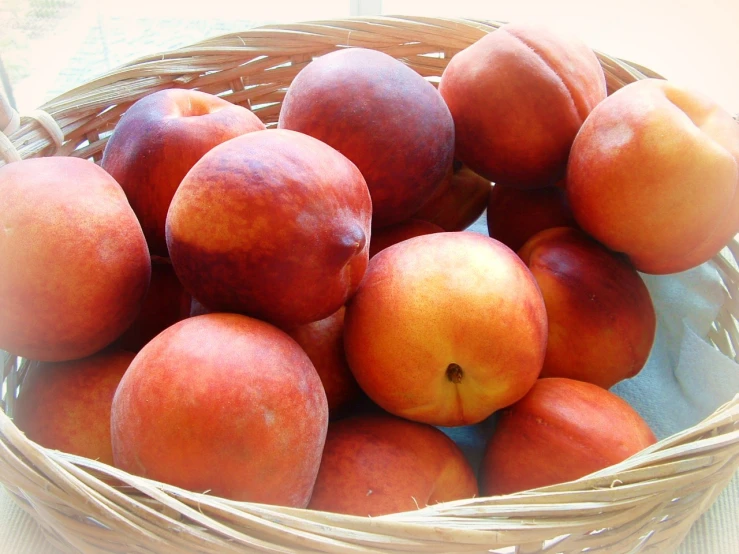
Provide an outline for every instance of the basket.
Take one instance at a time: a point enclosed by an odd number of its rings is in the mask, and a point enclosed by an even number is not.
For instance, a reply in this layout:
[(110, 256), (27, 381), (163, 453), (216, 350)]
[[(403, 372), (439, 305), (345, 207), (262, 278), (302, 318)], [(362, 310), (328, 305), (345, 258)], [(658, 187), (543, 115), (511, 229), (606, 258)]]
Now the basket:
[[(0, 480), (18, 504), (35, 518), (56, 547), (69, 552), (322, 552), (326, 553), (573, 552), (671, 552), (681, 543), (693, 523), (711, 504), (739, 468), (739, 395), (696, 426), (669, 437), (625, 461), (576, 481), (506, 496), (470, 499), (425, 507), (418, 511), (368, 518), (225, 500), (137, 477), (95, 461), (43, 448), (25, 438), (11, 420), (17, 390), (30, 362), (4, 352), (0, 406)], [(435, 83), (452, 55), (499, 27), (501, 22), (412, 17), (373, 17), (266, 26), (206, 40), (195, 45), (139, 59), (49, 101), (40, 110), (22, 118), (19, 127), (7, 137), (0, 132), (0, 163), (37, 156), (71, 155), (100, 161), (107, 137), (125, 110), (136, 100), (156, 90), (173, 87), (198, 88), (249, 108), (269, 126), (276, 125), (282, 99), (291, 80), (313, 57), (350, 45), (382, 50), (404, 62)], [(732, 302), (714, 323), (709, 339), (726, 355), (739, 360), (737, 239), (711, 262), (718, 268)], [(598, 53), (610, 92), (638, 79), (659, 76), (640, 66)]]

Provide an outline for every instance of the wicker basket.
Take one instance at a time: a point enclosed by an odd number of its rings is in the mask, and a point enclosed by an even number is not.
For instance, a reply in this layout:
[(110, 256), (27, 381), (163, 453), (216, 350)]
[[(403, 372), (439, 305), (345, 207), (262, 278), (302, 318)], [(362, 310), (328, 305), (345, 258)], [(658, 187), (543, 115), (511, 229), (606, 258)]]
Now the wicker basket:
[[(739, 395), (697, 426), (668, 438), (624, 462), (577, 481), (503, 497), (479, 498), (431, 506), (411, 513), (365, 518), (231, 501), (186, 491), (131, 475), (95, 461), (44, 449), (29, 440), (12, 424), (13, 402), (29, 362), (4, 353), (0, 410), (0, 480), (21, 507), (36, 519), (52, 543), (65, 551), (144, 552), (421, 552), (432, 553), (501, 551), (506, 552), (671, 552), (681, 542), (693, 522), (708, 508), (739, 466)], [(8, 137), (0, 133), (0, 162), (37, 156), (72, 155), (99, 161), (108, 135), (126, 108), (144, 95), (168, 87), (198, 88), (252, 109), (268, 126), (276, 122), (287, 85), (313, 57), (348, 45), (379, 49), (401, 60), (432, 81), (437, 80), (451, 56), (501, 25), (495, 22), (407, 17), (377, 17), (270, 26), (210, 39), (193, 46), (137, 60), (58, 97), (20, 121), (20, 127)], [(739, 245), (735, 240), (714, 262), (733, 301), (714, 323), (709, 339), (728, 356), (737, 359), (739, 300), (737, 296)], [(654, 73), (636, 65), (598, 54), (606, 74), (609, 91)]]

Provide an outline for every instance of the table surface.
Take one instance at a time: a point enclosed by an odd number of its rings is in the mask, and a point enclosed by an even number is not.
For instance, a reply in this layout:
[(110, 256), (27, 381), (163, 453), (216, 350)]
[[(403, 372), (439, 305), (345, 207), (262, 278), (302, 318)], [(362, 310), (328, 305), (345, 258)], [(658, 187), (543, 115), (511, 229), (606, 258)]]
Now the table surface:
[[(211, 36), (271, 23), (346, 17), (350, 15), (395, 14), (459, 17), (505, 21), (537, 21), (557, 26), (579, 36), (595, 49), (644, 65), (668, 78), (700, 90), (716, 100), (731, 113), (739, 113), (739, 2), (735, 0), (714, 0), (710, 2), (621, 0), (620, 4), (580, 0), (504, 2), (413, 0), (325, 0), (317, 3), (300, 0), (277, 0), (257, 6), (252, 3), (240, 3), (239, 7), (226, 0), (207, 0), (208, 12), (203, 14), (202, 3), (191, 0), (167, 1), (136, 0), (15, 0), (0, 3), (0, 57), (10, 78), (12, 99), (22, 114), (78, 84), (141, 55), (182, 46)], [(678, 551), (682, 554), (736, 554), (739, 550), (739, 474), (706, 514), (697, 521)], [(45, 541), (34, 520), (14, 504), (7, 492), (0, 486), (0, 554), (49, 554), (58, 552)]]

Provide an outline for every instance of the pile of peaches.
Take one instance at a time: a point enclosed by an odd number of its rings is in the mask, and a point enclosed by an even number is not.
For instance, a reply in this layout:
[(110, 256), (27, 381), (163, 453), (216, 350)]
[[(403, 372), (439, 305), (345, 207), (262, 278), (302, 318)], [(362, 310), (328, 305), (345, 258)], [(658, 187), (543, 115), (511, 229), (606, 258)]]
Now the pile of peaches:
[[(346, 48), (318, 57), (302, 69), (287, 89), (276, 128), (268, 128), (249, 110), (201, 91), (174, 89), (152, 93), (133, 103), (113, 129), (100, 164), (70, 156), (28, 159), (0, 167), (0, 348), (34, 361), (20, 388), (13, 416), (18, 428), (43, 446), (93, 458), (146, 478), (231, 499), (363, 515), (381, 515), (448, 500), (510, 493), (575, 479), (620, 461), (655, 442), (655, 436), (634, 409), (608, 389), (643, 369), (655, 338), (656, 313), (641, 274), (677, 273), (708, 261), (739, 232), (739, 125), (721, 107), (701, 94), (661, 79), (640, 80), (607, 95), (605, 75), (594, 52), (575, 38), (545, 27), (507, 24), (452, 57), (436, 87), (400, 61), (374, 49)], [(443, 429), (478, 425), (494, 420), (480, 463), (474, 463)], [(486, 211), (489, 235), (465, 230)]]

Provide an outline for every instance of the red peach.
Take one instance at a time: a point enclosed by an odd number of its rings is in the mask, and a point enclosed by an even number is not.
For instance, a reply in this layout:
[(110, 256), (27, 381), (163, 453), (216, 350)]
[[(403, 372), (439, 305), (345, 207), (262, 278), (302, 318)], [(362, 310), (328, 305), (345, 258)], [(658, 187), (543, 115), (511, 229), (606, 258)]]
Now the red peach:
[(542, 25), (509, 23), (483, 37), (451, 58), (441, 77), (439, 91), (450, 109), (455, 123), (456, 156), (473, 171), (493, 182), (519, 187), (534, 188), (552, 184), (564, 176), (570, 148), (577, 132), (590, 111), (607, 96), (604, 73), (594, 52), (578, 39)]
[(622, 461), (656, 442), (655, 436), (645, 421), (627, 402), (614, 394), (593, 384), (564, 378), (541, 378), (525, 397), (501, 413), (486, 447), (480, 471), (480, 492), (486, 496), (507, 494), (574, 480)]
[(649, 292), (641, 277), (627, 260), (607, 249), (579, 229), (559, 227), (542, 231), (530, 239), (518, 253), (537, 281), (545, 302), (549, 326), (547, 351), (540, 377), (566, 377), (590, 382), (607, 389), (621, 380), (635, 376), (645, 365), (654, 341), (656, 329), (656, 315)]
[(311, 509), (364, 516), (375, 516), (412, 510), (436, 503), (474, 497), (478, 493), (476, 477), (470, 465), (457, 445), (441, 431), (432, 426), (383, 414), (356, 416), (331, 423), (328, 430), (322, 461), (309, 507)]
[(97, 460), (112, 466), (113, 459), (110, 428), (111, 406), (117, 386), (134, 357), (134, 353), (116, 349), (108, 349), (87, 358), (62, 362), (46, 362), (32, 365), (22, 384), (15, 406), (13, 421), (28, 438), (44, 447)]
[(369, 253), (370, 258), (374, 257), (377, 253), (392, 245), (416, 236), (418, 236), (445, 231), (441, 227), (431, 222), (419, 219), (412, 219), (400, 223), (378, 229), (374, 231), (370, 242)]
[(308, 355), (316, 369), (323, 385), (327, 396), (330, 418), (335, 419), (345, 414), (359, 402), (361, 396), (361, 392), (348, 365), (344, 351), (343, 338), (345, 306), (327, 318), (318, 321), (285, 330), (299, 344)]
[(398, 223), (411, 217), (439, 185), (452, 162), (454, 146), (454, 126), (449, 110), (434, 86), (405, 64), (383, 52), (362, 48), (346, 48), (320, 56), (303, 68), (293, 80), (282, 103), (278, 126), (308, 134), (335, 148), (356, 164), (366, 180), (372, 198), (373, 210), (372, 226), (376, 228)]
[(120, 186), (109, 174), (90, 161), (71, 157), (30, 158), (0, 167), (0, 336), (0, 349), (28, 358), (41, 361), (63, 361), (87, 357), (109, 345), (127, 329), (138, 314), (150, 280), (151, 262), (142, 230)]
[(116, 391), (111, 410), (112, 445), (115, 465), (125, 471), (198, 492), (206, 491), (230, 499), (302, 507), (307, 505), (318, 471), (328, 423), (328, 407), (321, 381), (307, 355), (293, 339), (272, 325), (246, 316), (220, 313), (195, 316), (178, 322), (154, 338), (137, 354)]
[(455, 161), (450, 171), (440, 186), (414, 215), (413, 218), (424, 220), (434, 223), (446, 231), (458, 231), (466, 229), (482, 215), (488, 203), (488, 198), (491, 191), (491, 182), (478, 175), (463, 164)]
[(119, 345), (126, 350), (137, 352), (154, 337), (169, 326), (189, 316), (191, 307), (191, 297), (185, 291), (178, 279), (171, 264), (167, 260), (154, 258), (152, 264), (151, 283), (138, 316), (118, 341)]
[(366, 269), (370, 234), (371, 202), (365, 181), (356, 166), (333, 148), (307, 135), (289, 130), (272, 129), (245, 134), (213, 148), (189, 172), (175, 194), (167, 218), (167, 243), (175, 271), (186, 290), (208, 310), (247, 314), (285, 328), (323, 319), (338, 310), (357, 287)]
[(567, 175), (567, 192), (575, 219), (583, 229), (612, 250), (626, 254), (639, 271), (655, 274), (667, 274), (686, 270), (705, 262), (718, 253), (739, 231), (739, 126), (731, 115), (710, 99), (695, 91), (659, 79), (647, 79), (632, 83), (618, 90), (601, 103), (588, 117), (573, 144)]
[(489, 236), (501, 241), (515, 251), (519, 250), (525, 242), (539, 232), (550, 228), (563, 226), (578, 227), (568, 204), (564, 185), (533, 189), (522, 189), (496, 184), (491, 191), (487, 208), (487, 224)]
[(124, 113), (106, 144), (101, 165), (107, 171), (119, 182), (140, 221), (152, 255), (168, 256), (165, 238), (165, 221), (170, 202), (181, 181), (196, 162), (213, 147), (229, 139), (251, 131), (265, 129), (265, 125), (248, 109), (231, 103), (214, 95), (194, 90), (173, 88), (154, 92), (138, 100)]
[(520, 399), (539, 377), (546, 348), (547, 324), (544, 302), (532, 274), (515, 253), (498, 241), (477, 233), (461, 231), (437, 233), (415, 237), (396, 244), (380, 252), (371, 260), (363, 281), (347, 305), (344, 336), (347, 359), (359, 385), (375, 403), (390, 413), (413, 420), (443, 426), (465, 425), (480, 422), (495, 411)]

